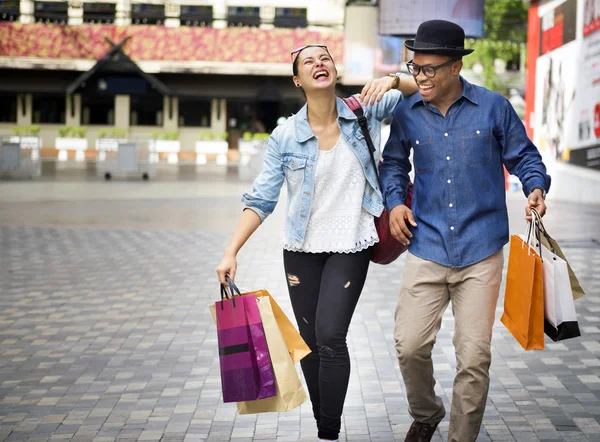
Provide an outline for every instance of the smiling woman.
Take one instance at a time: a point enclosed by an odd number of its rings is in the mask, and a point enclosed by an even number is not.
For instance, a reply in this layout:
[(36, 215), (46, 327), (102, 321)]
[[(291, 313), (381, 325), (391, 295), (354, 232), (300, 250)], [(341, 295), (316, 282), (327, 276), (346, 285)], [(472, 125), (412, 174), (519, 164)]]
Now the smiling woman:
[[(379, 239), (373, 220), (384, 210), (376, 172), (371, 164), (370, 152), (355, 115), (336, 94), (338, 72), (331, 53), (325, 45), (315, 44), (295, 49), (291, 54), (294, 85), (305, 93), (306, 103), (299, 112), (274, 130), (268, 141), (263, 169), (254, 183), (253, 191), (244, 195), (245, 209), (217, 271), (220, 282), (225, 285), (227, 275), (234, 279), (237, 265), (236, 256), (242, 246), (276, 206), (283, 182), (287, 184), (288, 201), (284, 240), (284, 263), (290, 297), (301, 335), (312, 351), (301, 363), (311, 400), (320, 440), (337, 440), (340, 431), (341, 419), (350, 373), (350, 364), (346, 335), (366, 278), (370, 259), (370, 249)], [(361, 96), (364, 112), (376, 149), (375, 156), (379, 158), (380, 121), (390, 116), (402, 96), (397, 90), (389, 91), (395, 83), (403, 93), (411, 94), (418, 91), (414, 82), (400, 82), (397, 78), (385, 77), (366, 85)]]

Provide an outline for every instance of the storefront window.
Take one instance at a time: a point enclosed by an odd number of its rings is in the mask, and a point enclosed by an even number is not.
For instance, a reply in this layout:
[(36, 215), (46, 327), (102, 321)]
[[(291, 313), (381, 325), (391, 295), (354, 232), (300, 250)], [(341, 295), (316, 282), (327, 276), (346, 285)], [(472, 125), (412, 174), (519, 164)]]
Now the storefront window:
[(16, 123), (17, 119), (17, 94), (1, 93), (0, 96), (0, 123)]
[(81, 125), (114, 125), (115, 121), (115, 99), (113, 95), (84, 95), (82, 98), (82, 102)]
[(35, 124), (64, 124), (66, 120), (66, 98), (64, 94), (35, 94), (32, 98), (32, 106), (33, 110), (32, 117), (32, 122)]
[(178, 102), (178, 106), (179, 126), (184, 127), (211, 127), (211, 99), (204, 99), (183, 97), (179, 97)]
[(130, 117), (130, 124), (133, 126), (163, 126), (163, 97), (159, 95), (148, 95), (132, 95), (130, 98), (130, 108), (131, 112)]

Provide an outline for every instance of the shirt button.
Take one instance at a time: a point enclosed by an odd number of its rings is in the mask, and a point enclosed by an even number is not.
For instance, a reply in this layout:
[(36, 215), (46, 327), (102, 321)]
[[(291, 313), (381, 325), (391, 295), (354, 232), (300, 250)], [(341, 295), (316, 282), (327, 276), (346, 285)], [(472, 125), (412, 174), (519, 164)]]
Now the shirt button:
[(447, 183), (450, 184), (451, 182), (450, 178), (449, 180), (448, 178)]
[(358, 143), (354, 142), (352, 144), (353, 146), (357, 146), (355, 145)]
[(450, 156), (447, 156), (446, 158), (449, 162), (450, 160)]
[(418, 145), (419, 144), (419, 140), (416, 140), (416, 144)]
[(449, 228), (453, 231), (454, 230), (454, 226), (452, 226)]
[(480, 131), (478, 130), (475, 132), (478, 134), (480, 134)]
[(449, 207), (453, 207), (453, 204), (451, 203), (450, 202)]
[(444, 136), (447, 137), (448, 137), (448, 133), (445, 133)]

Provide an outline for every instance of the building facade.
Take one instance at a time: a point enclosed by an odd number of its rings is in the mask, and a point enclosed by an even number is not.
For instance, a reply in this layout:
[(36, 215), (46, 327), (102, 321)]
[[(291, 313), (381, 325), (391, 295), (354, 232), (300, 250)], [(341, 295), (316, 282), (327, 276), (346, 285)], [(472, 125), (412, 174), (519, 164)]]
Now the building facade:
[[(316, 41), (328, 45), (341, 73), (343, 87), (346, 4), (344, 0), (208, 0), (138, 1), (123, 0), (63, 1), (0, 0), (0, 134), (8, 134), (16, 128), (39, 126), (43, 147), (53, 147), (56, 139), (65, 128), (86, 127), (85, 135), (92, 146), (97, 138), (117, 128), (132, 137), (176, 133), (183, 151), (194, 149), (194, 143), (204, 134), (228, 133), (231, 148), (243, 133), (269, 132), (276, 126), (278, 118), (296, 112), (303, 102), (291, 80), (290, 50)], [(376, 7), (366, 5), (372, 17), (377, 17)]]

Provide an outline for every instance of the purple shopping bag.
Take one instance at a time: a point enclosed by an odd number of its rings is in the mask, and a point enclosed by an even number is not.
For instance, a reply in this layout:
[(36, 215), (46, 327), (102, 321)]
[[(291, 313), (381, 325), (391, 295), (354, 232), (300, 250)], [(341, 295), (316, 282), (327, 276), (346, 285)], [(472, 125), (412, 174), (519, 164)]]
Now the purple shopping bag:
[(224, 402), (238, 402), (268, 398), (276, 395), (276, 388), (273, 371), (266, 340), (255, 296), (249, 295), (236, 297), (230, 284), (231, 296), (229, 300), (225, 287), (221, 286), (221, 294), (222, 300), (215, 303), (219, 352), (223, 398)]

